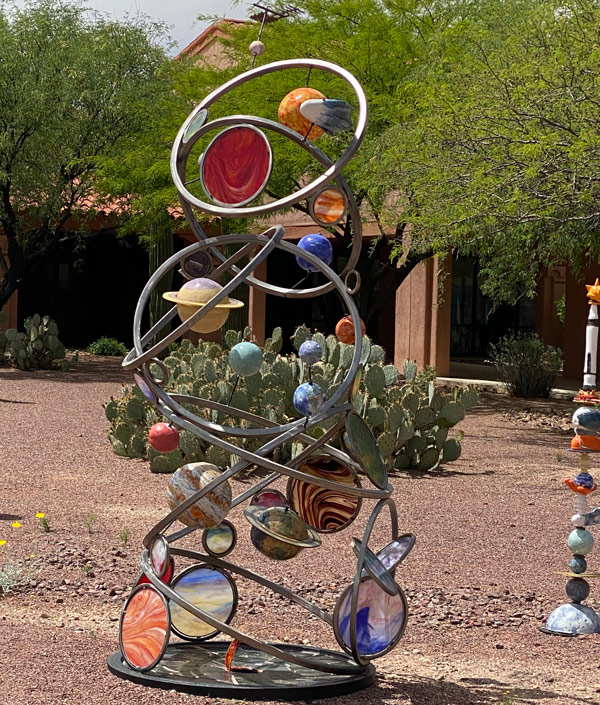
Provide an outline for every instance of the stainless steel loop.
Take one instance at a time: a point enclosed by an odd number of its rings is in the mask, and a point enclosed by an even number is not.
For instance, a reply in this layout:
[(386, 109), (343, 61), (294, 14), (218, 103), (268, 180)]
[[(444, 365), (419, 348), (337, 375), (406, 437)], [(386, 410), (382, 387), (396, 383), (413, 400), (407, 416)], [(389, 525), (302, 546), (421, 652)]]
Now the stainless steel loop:
[[(287, 208), (308, 197), (336, 176), (350, 160), (358, 148), (365, 134), (367, 119), (367, 103), (365, 93), (357, 79), (348, 71), (332, 63), (314, 59), (299, 59), (276, 62), (264, 65), (246, 72), (225, 83), (203, 99), (183, 124), (174, 142), (171, 154), (171, 175), (178, 191), (186, 201), (205, 212), (218, 216), (246, 218), (263, 215)], [(323, 174), (301, 189), (271, 203), (258, 206), (235, 208), (220, 206), (197, 199), (186, 187), (180, 170), (181, 166), (180, 150), (189, 152), (196, 140), (218, 121), (204, 123), (197, 133), (183, 145), (183, 140), (189, 126), (200, 112), (206, 109), (233, 89), (255, 78), (275, 72), (299, 68), (319, 69), (333, 74), (345, 80), (355, 92), (357, 98), (359, 111), (356, 126), (350, 143), (340, 157)], [(228, 119), (235, 120), (234, 124), (241, 124), (250, 116), (232, 116)]]
[[(153, 358), (143, 364), (142, 368), (145, 372), (147, 377), (155, 384), (160, 387), (164, 386), (168, 379), (169, 375), (168, 367), (158, 358)], [(156, 365), (160, 369), (161, 373), (160, 378), (154, 375), (151, 369), (151, 365)]]
[[(351, 295), (355, 295), (360, 290), (361, 284), (361, 278), (360, 274), (357, 270), (353, 269), (346, 273), (344, 279), (344, 283), (346, 287), (346, 291)], [(355, 276), (355, 282), (353, 287), (349, 287), (349, 281), (351, 276)]]

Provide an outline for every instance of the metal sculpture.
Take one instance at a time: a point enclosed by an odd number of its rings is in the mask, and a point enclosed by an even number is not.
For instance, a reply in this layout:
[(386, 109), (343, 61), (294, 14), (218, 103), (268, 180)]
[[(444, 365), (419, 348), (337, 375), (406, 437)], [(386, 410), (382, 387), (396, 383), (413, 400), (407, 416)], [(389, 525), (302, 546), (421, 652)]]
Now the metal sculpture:
[[(406, 600), (394, 572), (415, 544), (413, 534), (398, 535), (398, 519), (387, 470), (372, 432), (355, 412), (352, 403), (361, 371), (362, 324), (352, 297), (361, 284), (355, 266), (362, 244), (361, 220), (355, 199), (341, 173), (362, 143), (367, 120), (367, 102), (359, 82), (345, 69), (324, 61), (301, 59), (271, 63), (245, 72), (212, 92), (197, 106), (180, 129), (172, 149), (171, 169), (185, 215), (198, 241), (165, 261), (149, 279), (140, 297), (134, 317), (134, 347), (123, 362), (142, 391), (175, 428), (184, 429), (240, 459), (222, 473), (210, 463), (192, 463), (178, 469), (168, 482), (169, 513), (146, 535), (141, 560), (142, 576), (125, 604), (120, 626), (121, 652), (110, 656), (109, 667), (117, 675), (150, 685), (239, 698), (289, 698), (337, 695), (370, 685), (375, 676), (371, 660), (390, 651), (403, 635), (407, 614)], [(158, 355), (188, 330), (218, 330), (237, 301), (228, 297), (242, 283), (273, 296), (304, 299), (337, 290), (347, 310), (345, 339), (355, 343), (350, 366), (335, 392), (328, 399), (312, 380), (311, 370), (321, 357), (317, 341), (307, 341), (298, 353), (308, 377), (293, 397), (300, 417), (283, 425), (231, 405), (236, 380), (228, 403), (169, 393), (163, 388), (169, 374)], [(328, 533), (347, 528), (358, 515), (364, 499), (377, 500), (362, 537), (350, 542), (357, 559), (355, 575), (339, 596), (332, 614), (268, 578), (224, 559), (236, 546), (236, 527), (225, 518), (232, 507), (247, 503), (244, 513), (254, 548), (274, 560), (287, 560), (326, 541)], [(269, 73), (296, 70), (323, 71), (345, 81), (355, 94), (358, 111), (354, 132), (342, 154), (334, 161), (307, 138), (319, 136), (305, 113), (330, 132), (347, 128), (350, 104), (326, 100), (295, 115), (288, 114), (314, 95), (305, 89), (296, 105), (280, 107), (279, 122), (245, 114), (208, 119), (213, 105), (232, 90)], [(297, 645), (267, 643), (241, 631), (233, 625), (237, 604), (235, 576), (243, 576), (283, 596), (331, 626), (342, 652)], [(304, 201), (317, 224), (326, 226), (348, 217), (354, 238), (345, 268), (338, 275), (330, 266), (330, 244), (322, 234), (299, 246), (283, 240), (284, 228), (275, 224), (260, 235), (238, 234), (207, 237), (193, 210), (225, 218), (250, 218), (271, 214)], [(273, 151), (263, 131), (279, 134), (308, 152), (323, 171), (312, 181), (274, 202), (261, 196), (273, 168)], [(305, 271), (320, 273), (326, 282), (312, 288), (278, 287), (254, 277), (255, 269), (276, 249), (289, 253)], [(179, 291), (163, 295), (176, 305), (143, 335), (142, 320), (153, 290), (164, 275), (178, 266), (188, 281)], [(228, 362), (237, 376), (254, 375), (261, 365), (261, 350), (248, 341), (232, 349)], [(188, 190), (188, 162), (198, 140), (218, 129), (199, 160), (200, 179), (207, 201)], [(376, 553), (369, 546), (371, 533), (383, 510), (391, 519), (391, 542)], [(268, 475), (234, 498), (229, 480), (254, 465)], [(292, 439), (305, 446), (286, 466), (276, 461), (272, 452)], [(178, 437), (161, 428), (150, 433), (157, 449), (170, 448)], [(203, 552), (177, 546), (179, 539), (201, 529)], [(230, 438), (264, 441), (254, 453), (233, 442)], [(181, 322), (157, 343), (155, 338), (178, 314)], [(311, 429), (325, 421), (330, 428), (317, 440), (310, 435)], [(286, 496), (271, 486), (278, 478), (288, 478)], [(181, 557), (196, 562), (175, 575), (175, 566)], [(218, 414), (240, 420), (225, 426), (214, 421)], [(220, 632), (234, 639), (229, 643), (207, 641)], [(170, 630), (190, 644), (168, 644)], [(237, 253), (227, 257), (222, 250), (225, 245), (239, 246)], [(308, 124), (297, 131), (291, 127), (299, 117)], [(328, 443), (340, 435), (344, 451)], [(166, 534), (177, 519), (185, 528)], [(197, 413), (198, 409), (214, 411), (213, 420)]]

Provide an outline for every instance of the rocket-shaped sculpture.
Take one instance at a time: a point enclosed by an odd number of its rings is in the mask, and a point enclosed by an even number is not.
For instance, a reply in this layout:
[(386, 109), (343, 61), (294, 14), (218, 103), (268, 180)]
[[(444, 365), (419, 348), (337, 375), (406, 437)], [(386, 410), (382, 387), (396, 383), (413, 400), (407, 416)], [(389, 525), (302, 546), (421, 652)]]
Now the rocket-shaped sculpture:
[(583, 385), (575, 399), (577, 401), (592, 404), (600, 403), (600, 397), (596, 391), (597, 361), (599, 324), (598, 304), (600, 304), (600, 280), (597, 278), (593, 285), (586, 285), (587, 291), (587, 297), (590, 303), (590, 307), (586, 329), (586, 342), (583, 375)]
[(598, 304), (591, 302), (586, 329), (586, 344), (584, 364), (583, 390), (588, 391), (596, 390), (596, 376), (599, 322), (598, 317)]

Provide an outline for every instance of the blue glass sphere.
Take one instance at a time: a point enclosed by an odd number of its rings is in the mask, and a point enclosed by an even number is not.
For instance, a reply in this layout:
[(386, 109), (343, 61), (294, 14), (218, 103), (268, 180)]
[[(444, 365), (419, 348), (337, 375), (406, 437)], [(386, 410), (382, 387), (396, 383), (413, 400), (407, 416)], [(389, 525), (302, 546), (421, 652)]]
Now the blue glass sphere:
[(304, 383), (297, 387), (294, 393), (293, 402), (295, 409), (303, 416), (308, 416), (316, 414), (324, 402), (326, 397), (320, 386), (314, 383)]
[(307, 340), (302, 343), (299, 349), (299, 357), (305, 364), (312, 365), (320, 361), (322, 357), (323, 352), (320, 345), (315, 341), (311, 340)]
[[(325, 236), (318, 234), (308, 234), (300, 239), (297, 246), (307, 251), (319, 258), (323, 262), (328, 265), (331, 263), (333, 256), (333, 249), (331, 243)], [(296, 260), (299, 266), (303, 269), (310, 272), (315, 272), (319, 271), (315, 266), (299, 256), (296, 256)]]
[(575, 485), (581, 487), (588, 489), (592, 489), (595, 485), (593, 478), (589, 473), (585, 472), (581, 472), (573, 478)]
[(240, 342), (233, 347), (230, 352), (228, 358), (228, 362), (233, 371), (240, 376), (250, 376), (256, 373), (260, 370), (262, 363), (262, 351), (258, 346), (250, 342)]

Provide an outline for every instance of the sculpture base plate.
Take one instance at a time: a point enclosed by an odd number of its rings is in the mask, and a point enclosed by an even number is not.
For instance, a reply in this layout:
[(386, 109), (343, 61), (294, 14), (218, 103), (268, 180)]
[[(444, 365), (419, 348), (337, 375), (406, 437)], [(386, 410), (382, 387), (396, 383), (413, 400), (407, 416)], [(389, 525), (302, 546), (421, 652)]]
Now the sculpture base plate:
[[(344, 675), (327, 673), (289, 663), (278, 658), (241, 644), (235, 655), (234, 666), (247, 668), (248, 671), (225, 671), (225, 655), (230, 642), (206, 642), (202, 644), (188, 643), (178, 643), (169, 645), (159, 664), (149, 671), (142, 672), (131, 669), (123, 660), (120, 652), (115, 652), (110, 655), (107, 662), (109, 670), (115, 675), (142, 685), (214, 697), (255, 700), (279, 699), (284, 700), (306, 700), (319, 699), (351, 693), (370, 686), (375, 680), (376, 671), (372, 663), (355, 673)], [(316, 647), (286, 644), (275, 644), (278, 648), (321, 664), (344, 665), (356, 665), (350, 657), (342, 653)]]

